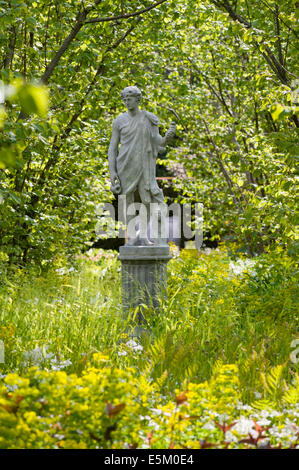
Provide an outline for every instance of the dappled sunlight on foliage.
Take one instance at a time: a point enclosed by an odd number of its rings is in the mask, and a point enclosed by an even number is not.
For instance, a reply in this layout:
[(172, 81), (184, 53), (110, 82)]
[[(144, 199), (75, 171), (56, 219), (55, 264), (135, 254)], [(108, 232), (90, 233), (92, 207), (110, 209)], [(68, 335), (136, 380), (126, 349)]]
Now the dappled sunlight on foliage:
[[(298, 286), (296, 214), (296, 169), (298, 140), (298, 102), (296, 0), (264, 1), (184, 0), (78, 1), (13, 1), (0, 3), (0, 444), (0, 448), (291, 448), (298, 447)], [(168, 202), (203, 204), (203, 249), (179, 249), (172, 244), (168, 273), (167, 295), (156, 310), (142, 305), (143, 333), (137, 336), (138, 307), (124, 315), (122, 307), (121, 270), (116, 251), (97, 250), (100, 209), (105, 202), (115, 202), (111, 193), (107, 155), (113, 121), (124, 109), (120, 93), (125, 86), (137, 85), (143, 93), (141, 108), (160, 116), (159, 131), (163, 136), (169, 122), (176, 121), (176, 136), (157, 162), (168, 192)]]
[[(230, 259), (225, 244), (216, 249), (198, 251), (184, 250), (171, 260), (168, 267), (168, 300), (163, 302), (159, 312), (145, 311), (147, 335), (134, 338), (134, 311), (125, 318), (121, 310), (120, 295), (120, 267), (115, 253), (95, 250), (81, 257), (63, 272), (56, 267), (40, 276), (33, 272), (17, 271), (6, 278), (0, 293), (3, 326), (0, 330), (0, 337), (7, 349), (5, 363), (1, 364), (2, 388), (0, 406), (0, 426), (6, 426), (0, 446), (5, 447), (102, 448), (139, 447), (166, 448), (173, 444), (177, 448), (278, 446), (288, 447), (296, 443), (298, 388), (295, 365), (290, 359), (291, 342), (296, 336), (294, 261), (285, 254), (267, 254), (254, 258), (254, 264), (246, 265), (246, 257)], [(230, 268), (232, 261), (240, 267), (239, 259), (245, 270), (232, 272)]]
[[(96, 354), (90, 360), (98, 365), (89, 364), (80, 377), (74, 374), (68, 375), (64, 372), (51, 372), (30, 368), (22, 378), (14, 372), (6, 376), (0, 389), (0, 448), (185, 448), (203, 448), (208, 446), (216, 448), (257, 447), (264, 445), (269, 448), (278, 444), (288, 448), (295, 445), (297, 439), (298, 429), (292, 422), (295, 412), (292, 401), (282, 399), (283, 411), (273, 411), (270, 401), (266, 412), (257, 412), (259, 402), (253, 407), (243, 405), (240, 400), (238, 369), (235, 365), (218, 365), (209, 381), (198, 384), (189, 383), (187, 391), (181, 393), (178, 389), (170, 400), (161, 395), (158, 384), (152, 383), (145, 374), (138, 375), (133, 368), (120, 369), (111, 366), (107, 356)], [(298, 394), (298, 388), (293, 387), (288, 393), (288, 398), (293, 391)]]

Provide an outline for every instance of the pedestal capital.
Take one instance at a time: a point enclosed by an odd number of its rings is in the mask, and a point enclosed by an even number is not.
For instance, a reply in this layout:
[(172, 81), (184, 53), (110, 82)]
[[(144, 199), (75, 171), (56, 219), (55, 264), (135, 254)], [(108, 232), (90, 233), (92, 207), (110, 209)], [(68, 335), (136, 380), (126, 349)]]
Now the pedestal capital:
[(170, 251), (169, 246), (164, 246), (155, 245), (151, 246), (121, 246), (119, 250), (119, 254), (118, 258), (121, 262), (126, 260), (129, 261), (163, 261), (163, 260), (167, 261), (171, 259)]

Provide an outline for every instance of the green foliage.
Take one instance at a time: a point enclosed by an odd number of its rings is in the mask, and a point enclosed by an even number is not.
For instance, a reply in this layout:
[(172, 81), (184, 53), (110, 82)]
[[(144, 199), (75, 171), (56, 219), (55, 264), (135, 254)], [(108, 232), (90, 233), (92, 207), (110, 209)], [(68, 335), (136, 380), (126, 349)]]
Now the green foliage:
[[(204, 203), (205, 228), (211, 232), (215, 238), (224, 236), (242, 243), (249, 254), (260, 253), (270, 244), (291, 245), (297, 237), (294, 228), (296, 206), (294, 194), (295, 182), (296, 143), (298, 139), (298, 123), (296, 115), (297, 96), (296, 81), (292, 79), (295, 68), (293, 43), (294, 7), (289, 2), (269, 3), (261, 8), (260, 2), (238, 2), (238, 12), (236, 16), (223, 13), (229, 3), (218, 1), (180, 2), (180, 19), (169, 24), (167, 30), (161, 28), (158, 48), (164, 42), (177, 46), (167, 49), (161, 61), (157, 59), (149, 75), (160, 66), (160, 74), (166, 67), (167, 77), (161, 90), (156, 91), (157, 108), (161, 102), (167, 110), (175, 112), (179, 125), (181, 146), (173, 150), (168, 156), (167, 165), (184, 164), (188, 178), (177, 182), (179, 188), (185, 192), (185, 201), (191, 198)], [(245, 17), (252, 26), (247, 25), (237, 20)], [(287, 62), (288, 70), (280, 75)], [(279, 10), (276, 18), (275, 5)]]
[[(169, 262), (168, 301), (161, 305), (160, 313), (154, 313), (149, 309), (143, 312), (152, 334), (143, 339), (144, 353), (140, 356), (132, 355), (118, 343), (124, 333), (131, 335), (130, 324), (136, 312), (124, 319), (121, 310), (120, 268), (113, 253), (105, 252), (78, 258), (74, 266), (66, 265), (65, 259), (57, 259), (52, 271), (42, 273), (37, 270), (27, 271), (15, 268), (15, 275), (7, 269), (7, 262), (2, 255), (2, 288), (0, 293), (1, 322), (4, 328), (14, 325), (13, 334), (14, 351), (2, 366), (2, 371), (25, 367), (24, 354), (37, 348), (48, 348), (43, 354), (44, 367), (50, 367), (51, 359), (70, 360), (69, 371), (80, 372), (90, 354), (96, 351), (109, 352), (117, 363), (129, 366), (137, 362), (141, 368), (146, 368), (155, 381), (162, 377), (165, 390), (178, 386), (185, 378), (203, 380), (211, 374), (215, 361), (221, 359), (226, 363), (237, 362), (240, 366), (244, 388), (244, 399), (252, 399), (256, 390), (255, 379), (271, 367), (287, 362), (291, 351), (290, 343), (296, 336), (297, 309), (296, 266), (292, 258), (284, 254), (267, 254), (252, 260), (245, 258), (233, 260), (227, 256), (226, 248), (200, 253), (184, 250), (180, 256), (176, 256)], [(47, 354), (52, 355), (48, 361)]]
[[(7, 85), (22, 82), (17, 101), (7, 101), (0, 109), (0, 126), (4, 127), (0, 137), (1, 191), (2, 200), (0, 229), (3, 249), (12, 262), (51, 262), (61, 250), (70, 256), (79, 249), (88, 247), (95, 234), (97, 203), (110, 200), (107, 152), (113, 118), (122, 108), (119, 93), (124, 86), (135, 83), (144, 91), (144, 107), (161, 116), (161, 131), (173, 119), (177, 121), (178, 136), (164, 163), (169, 166), (183, 165), (186, 178), (175, 181), (175, 188), (181, 192), (180, 200), (196, 200), (204, 203), (205, 229), (214, 239), (227, 238), (240, 242), (248, 254), (261, 253), (272, 243), (291, 249), (296, 239), (295, 224), (295, 169), (298, 135), (296, 62), (295, 3), (284, 0), (279, 2), (238, 1), (238, 8), (220, 0), (188, 1), (166, 1), (142, 14), (137, 14), (155, 4), (149, 1), (115, 2), (91, 2), (86, 6), (77, 0), (73, 2), (13, 2), (0, 5), (0, 49), (3, 59), (0, 66), (0, 79)], [(46, 92), (33, 84), (40, 82), (47, 84), (49, 92), (49, 111), (46, 117)], [(104, 19), (124, 14), (124, 18), (109, 21)]]
[[(215, 250), (173, 252), (168, 274), (168, 300), (163, 302), (159, 312), (145, 311), (147, 335), (134, 338), (134, 310), (124, 319), (120, 302), (120, 267), (115, 253), (94, 250), (78, 258), (73, 266), (66, 264), (64, 259), (57, 259), (52, 271), (43, 273), (33, 268), (26, 270), (5, 270), (6, 257), (2, 256), (2, 287), (0, 291), (0, 338), (5, 348), (5, 362), (0, 364), (3, 381), (0, 422), (9, 423), (9, 433), (3, 433), (2, 447), (125, 447), (129, 446), (167, 448), (174, 442), (176, 447), (201, 447), (205, 441), (215, 446), (226, 446), (222, 441), (231, 441), (230, 446), (255, 446), (254, 442), (239, 442), (255, 432), (254, 421), (270, 427), (266, 434), (272, 447), (278, 444), (288, 447), (296, 438), (292, 427), (296, 422), (295, 412), (298, 401), (297, 365), (291, 360), (292, 341), (297, 335), (296, 285), (294, 260), (283, 252), (265, 254), (254, 259), (228, 257), (226, 247)], [(117, 415), (109, 417), (108, 404), (119, 406)], [(239, 423), (224, 433), (217, 424)], [(15, 389), (13, 384), (18, 381), (28, 384)], [(259, 439), (255, 445), (260, 445), (264, 439)]]
[[(256, 420), (262, 422), (261, 417), (253, 410), (243, 410), (240, 401), (238, 370), (235, 365), (226, 365), (218, 366), (210, 381), (198, 384), (189, 383), (188, 390), (167, 401), (166, 397), (160, 397), (158, 388), (142, 375), (137, 378), (133, 367), (123, 370), (111, 366), (107, 357), (99, 353), (93, 355), (91, 362), (80, 377), (74, 374), (69, 375), (60, 371), (41, 371), (33, 367), (22, 377), (15, 373), (8, 374), (0, 386), (0, 448), (173, 448), (202, 448), (209, 441), (209, 447), (251, 447), (247, 444), (258, 446), (267, 439), (268, 446), (282, 443), (287, 447), (296, 442), (296, 435), (287, 429), (287, 420), (292, 417), (292, 407), (285, 411), (284, 416), (278, 413), (268, 414), (270, 424), (254, 439), (249, 435), (253, 442), (246, 442), (247, 432), (252, 430)], [(247, 416), (247, 429), (240, 427)], [(284, 435), (276, 431), (277, 425), (285, 431)]]
[[(0, 81), (0, 88), (2, 92), (4, 101), (6, 99), (11, 103), (16, 103), (21, 106), (22, 112), (26, 114), (35, 114), (41, 117), (46, 117), (48, 109), (48, 93), (46, 88), (41, 85), (31, 84), (25, 84), (22, 80), (18, 79), (9, 85), (5, 85)], [(0, 113), (0, 128), (3, 132), (0, 141), (0, 169), (9, 168), (21, 169), (25, 163), (21, 155), (26, 147), (26, 129), (21, 127), (18, 129), (10, 124), (5, 122), (9, 114), (2, 105)], [(18, 203), (20, 199), (15, 195)]]
[[(0, 322), (0, 339), (5, 348), (5, 362), (1, 364), (0, 421), (0, 447), (92, 447), (257, 447), (269, 439), (267, 446), (295, 446), (298, 387), (295, 362), (290, 359), (291, 341), (297, 336), (297, 269), (294, 262), (297, 249), (295, 183), (298, 134), (298, 81), (296, 77), (296, 1), (277, 1), (168, 0), (151, 9), (154, 1), (111, 2), (13, 1), (0, 3), (0, 188)], [(177, 121), (178, 136), (171, 150), (158, 162), (185, 174), (173, 183), (181, 202), (195, 200), (204, 204), (205, 229), (213, 239), (234, 242), (209, 253), (186, 250), (169, 263), (168, 300), (161, 304), (160, 313), (144, 309), (149, 336), (132, 339), (136, 311), (123, 318), (120, 302), (120, 268), (113, 253), (88, 254), (80, 259), (73, 256), (90, 247), (95, 237), (98, 204), (110, 200), (107, 152), (113, 118), (123, 110), (119, 92), (130, 83), (142, 88), (144, 107), (160, 116), (162, 134), (171, 120)]]

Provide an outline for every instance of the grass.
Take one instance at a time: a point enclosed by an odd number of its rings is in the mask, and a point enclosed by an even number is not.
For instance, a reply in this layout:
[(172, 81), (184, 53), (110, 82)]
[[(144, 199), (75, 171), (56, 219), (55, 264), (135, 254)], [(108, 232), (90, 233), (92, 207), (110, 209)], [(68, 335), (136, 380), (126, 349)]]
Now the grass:
[(283, 254), (267, 254), (255, 259), (253, 267), (246, 259), (239, 261), (230, 259), (223, 246), (220, 250), (207, 250), (199, 254), (191, 250), (184, 250), (178, 257), (176, 253), (168, 266), (168, 300), (163, 303), (159, 312), (145, 311), (149, 334), (139, 339), (142, 350), (126, 344), (130, 338), (126, 336), (134, 324), (134, 311), (124, 318), (121, 305), (120, 265), (114, 252), (95, 251), (74, 261), (73, 266), (67, 267), (58, 265), (46, 273), (38, 273), (34, 270), (24, 271), (18, 269), (5, 275), (2, 270), (2, 286), (0, 290), (0, 338), (5, 344), (5, 363), (0, 365), (0, 373), (5, 374), (11, 371), (23, 372), (30, 364), (38, 363), (43, 368), (64, 368), (68, 372), (82, 373), (93, 353), (100, 352), (109, 356), (115, 365), (121, 368), (134, 367), (138, 375), (146, 371), (153, 380), (157, 381), (165, 394), (189, 381), (197, 383), (210, 378), (216, 363), (235, 364), (239, 366), (243, 398), (247, 402), (253, 401), (257, 394), (266, 394), (261, 377), (277, 365), (284, 364), (283, 379), (287, 385), (292, 379), (296, 365), (290, 361), (291, 343), (297, 334), (295, 266), (291, 258)]
[(137, 338), (132, 336), (135, 326), (136, 310), (124, 315), (122, 310), (120, 268), (116, 252), (93, 251), (78, 257), (69, 265), (61, 259), (56, 261), (51, 270), (43, 272), (33, 267), (25, 270), (0, 267), (1, 276), (0, 299), (0, 340), (5, 348), (5, 360), (0, 365), (0, 448), (7, 448), (248, 448), (296, 448), (298, 444), (298, 380), (294, 340), (297, 336), (297, 275), (295, 261), (283, 252), (269, 253), (251, 260), (229, 256), (225, 246), (215, 250), (173, 252), (173, 257), (168, 266), (168, 295), (158, 310), (144, 309), (147, 334)]

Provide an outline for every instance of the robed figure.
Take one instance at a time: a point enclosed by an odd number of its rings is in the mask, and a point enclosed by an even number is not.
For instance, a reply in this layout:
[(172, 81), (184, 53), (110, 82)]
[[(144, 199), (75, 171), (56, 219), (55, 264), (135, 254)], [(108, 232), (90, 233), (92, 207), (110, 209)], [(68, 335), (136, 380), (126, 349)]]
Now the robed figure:
[[(108, 152), (108, 157), (111, 182), (111, 189), (115, 194), (126, 195), (126, 219), (129, 224), (130, 217), (127, 210), (134, 201), (135, 190), (139, 192), (140, 199), (146, 208), (147, 220), (148, 225), (151, 213), (151, 203), (164, 204), (164, 198), (163, 193), (157, 184), (156, 179), (156, 160), (158, 153), (165, 150), (164, 146), (175, 135), (175, 124), (172, 123), (164, 138), (159, 133), (159, 120), (154, 114), (147, 111), (139, 109), (139, 103), (141, 99), (141, 92), (137, 87), (131, 86), (124, 89), (121, 94), (123, 101), (129, 111), (121, 114), (114, 120), (111, 140)], [(127, 244), (132, 245), (136, 244), (147, 245), (151, 244), (146, 235), (140, 237), (136, 236), (130, 238)]]

